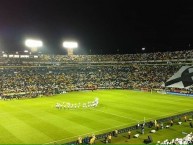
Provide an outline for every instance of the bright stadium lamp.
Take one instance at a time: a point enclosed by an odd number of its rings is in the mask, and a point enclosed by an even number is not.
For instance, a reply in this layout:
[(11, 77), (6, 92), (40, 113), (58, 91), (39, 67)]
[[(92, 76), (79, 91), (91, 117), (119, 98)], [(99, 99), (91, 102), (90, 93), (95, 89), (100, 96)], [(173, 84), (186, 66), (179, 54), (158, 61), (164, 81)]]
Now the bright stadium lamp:
[(36, 52), (38, 48), (43, 46), (43, 42), (40, 40), (28, 39), (25, 41), (25, 45), (30, 48), (32, 52)]
[(78, 47), (78, 43), (73, 41), (64, 41), (63, 43), (63, 47), (66, 48), (67, 48), (68, 55), (73, 55), (73, 49)]
[(143, 46), (142, 51), (145, 51), (145, 47), (144, 48)]

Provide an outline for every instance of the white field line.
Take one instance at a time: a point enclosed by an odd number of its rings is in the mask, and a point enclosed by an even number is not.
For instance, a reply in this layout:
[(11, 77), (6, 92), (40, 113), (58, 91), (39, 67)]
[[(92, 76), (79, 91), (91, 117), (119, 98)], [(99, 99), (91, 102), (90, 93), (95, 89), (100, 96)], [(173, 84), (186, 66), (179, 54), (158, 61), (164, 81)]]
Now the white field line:
[[(181, 99), (173, 100), (171, 101), (174, 102), (180, 102), (184, 100), (187, 101), (185, 100), (189, 100), (186, 98), (179, 98)], [(193, 99), (193, 97), (192, 98), (188, 98), (190, 99)], [(166, 100), (166, 99), (165, 98), (165, 100)]]
[(108, 128), (103, 129), (96, 131), (92, 132), (79, 135), (66, 138), (65, 138), (58, 140), (46, 143), (44, 144), (51, 144), (57, 142), (66, 140), (79, 137), (80, 136), (91, 135), (91, 134), (103, 131), (117, 128), (118, 127), (124, 126), (129, 124), (123, 124), (121, 125), (120, 125)]
[[(162, 117), (167, 117), (168, 116), (169, 118), (170, 114), (172, 116), (179, 114), (181, 114), (191, 111), (193, 111), (193, 107), (192, 109), (186, 109), (181, 111), (177, 111), (173, 113), (169, 113), (155, 117), (151, 118), (148, 119), (154, 119), (159, 118), (161, 119)], [(161, 117), (161, 118), (160, 118), (160, 117)]]
[[(116, 126), (109, 128), (107, 128), (100, 130), (92, 132), (79, 135), (66, 138), (60, 139), (61, 140), (57, 140), (50, 142), (44, 144), (49, 144), (56, 143), (62, 141), (64, 141), (70, 139), (76, 138), (80, 136), (91, 135), (91, 134), (107, 130), (114, 129), (118, 127), (122, 127), (127, 125), (129, 124), (125, 124), (117, 126)], [(172, 115), (178, 115), (176, 114), (182, 113), (184, 112), (185, 113), (184, 111), (192, 111), (192, 109), (186, 109), (182, 111), (178, 111), (174, 113), (170, 113), (156, 117), (150, 118), (146, 118), (146, 122), (151, 120), (154, 119), (160, 118), (161, 119), (160, 117), (169, 117), (170, 115), (174, 116)], [(130, 121), (130, 125), (127, 127), (132, 126), (133, 123), (136, 122), (137, 125), (136, 119), (131, 119), (136, 121), (131, 122)], [(113, 115), (121, 117), (121, 116), (114, 114)], [(138, 120), (139, 122), (143, 121), (142, 122), (145, 120)], [(129, 119), (127, 117), (123, 117), (125, 118)], [(99, 111), (98, 109), (97, 111)], [(106, 111), (105, 113), (107, 113)]]
[(94, 109), (94, 111), (102, 112), (108, 114), (122, 118), (129, 119), (134, 121), (138, 121), (138, 120), (128, 117), (115, 114), (106, 112), (101, 110), (98, 110)]

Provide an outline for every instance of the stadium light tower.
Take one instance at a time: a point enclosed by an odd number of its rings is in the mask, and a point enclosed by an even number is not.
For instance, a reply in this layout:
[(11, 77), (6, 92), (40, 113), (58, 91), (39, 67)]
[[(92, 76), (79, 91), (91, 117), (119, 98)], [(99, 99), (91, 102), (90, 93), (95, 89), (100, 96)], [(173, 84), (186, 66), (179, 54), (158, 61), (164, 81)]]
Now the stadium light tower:
[(43, 46), (43, 42), (40, 40), (28, 39), (25, 41), (25, 45), (30, 48), (32, 52), (37, 52), (37, 49)]
[(67, 50), (68, 55), (73, 55), (73, 49), (78, 47), (78, 43), (73, 41), (64, 41), (63, 43), (63, 47), (68, 49)]

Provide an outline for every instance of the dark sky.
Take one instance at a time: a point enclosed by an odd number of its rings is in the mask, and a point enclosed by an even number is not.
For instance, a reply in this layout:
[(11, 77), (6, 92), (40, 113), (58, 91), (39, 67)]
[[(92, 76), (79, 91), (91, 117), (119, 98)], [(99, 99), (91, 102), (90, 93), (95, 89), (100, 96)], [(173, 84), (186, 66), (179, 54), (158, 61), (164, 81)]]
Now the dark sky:
[(141, 47), (145, 47), (146, 48), (145, 52), (170, 51), (189, 49), (192, 49), (193, 45), (193, 7), (190, 1), (156, 1), (158, 0), (151, 1), (145, 0), (141, 1), (133, 0), (115, 0), (117, 1), (109, 0), (0, 0), (0, 49), (6, 51), (21, 51), (25, 49), (24, 42), (25, 38), (31, 37), (43, 40), (44, 46), (41, 51), (52, 53), (66, 54), (62, 47), (62, 40), (71, 39), (78, 41), (79, 47), (75, 52), (78, 54), (94, 54), (135, 53), (142, 53)]

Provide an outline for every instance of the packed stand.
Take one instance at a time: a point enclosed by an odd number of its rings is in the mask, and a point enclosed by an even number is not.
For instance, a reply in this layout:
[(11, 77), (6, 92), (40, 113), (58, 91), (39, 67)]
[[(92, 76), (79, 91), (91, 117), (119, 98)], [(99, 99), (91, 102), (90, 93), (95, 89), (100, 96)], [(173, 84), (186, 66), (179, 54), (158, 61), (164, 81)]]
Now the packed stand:
[(0, 94), (3, 96), (10, 96), (16, 94), (19, 96), (27, 96), (34, 97), (44, 95), (52, 95), (57, 94), (68, 91), (73, 91), (89, 89), (108, 89), (112, 88), (133, 89), (137, 89), (146, 88), (151, 89), (160, 88), (163, 83), (181, 67), (180, 65), (131, 65), (127, 66), (103, 66), (81, 67), (5, 67), (0, 69)]
[(35, 56), (31, 55), (30, 54), (28, 58), (21, 58), (23, 57), (15, 58), (14, 58), (12, 54), (12, 57), (13, 58), (0, 56), (0, 64), (3, 65), (8, 65), (10, 64), (15, 65), (13, 64), (22, 65), (30, 65), (28, 64), (38, 65), (37, 63), (41, 64), (42, 63), (78, 63), (85, 62), (83, 63), (102, 62), (124, 62), (143, 61), (164, 61), (177, 60), (181, 59), (181, 61), (185, 61), (188, 59), (193, 59), (193, 50), (187, 50), (185, 51), (163, 52), (147, 53), (129, 54), (125, 54), (119, 55), (121, 54), (111, 55), (74, 55), (70, 56), (66, 55), (45, 55), (43, 54)]

